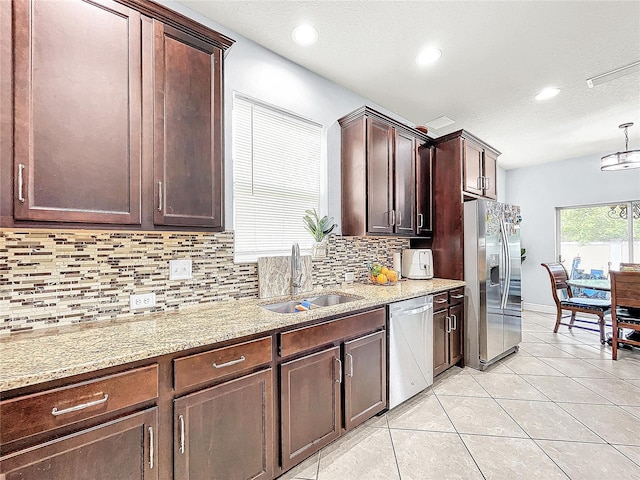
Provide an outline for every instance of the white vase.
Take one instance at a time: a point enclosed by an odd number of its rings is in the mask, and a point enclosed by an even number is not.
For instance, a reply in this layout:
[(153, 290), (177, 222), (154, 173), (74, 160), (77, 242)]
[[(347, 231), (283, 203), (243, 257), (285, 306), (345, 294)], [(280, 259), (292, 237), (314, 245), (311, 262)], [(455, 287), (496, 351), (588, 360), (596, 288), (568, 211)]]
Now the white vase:
[(328, 243), (325, 237), (322, 241), (314, 243), (312, 247), (312, 258), (326, 258), (328, 253)]

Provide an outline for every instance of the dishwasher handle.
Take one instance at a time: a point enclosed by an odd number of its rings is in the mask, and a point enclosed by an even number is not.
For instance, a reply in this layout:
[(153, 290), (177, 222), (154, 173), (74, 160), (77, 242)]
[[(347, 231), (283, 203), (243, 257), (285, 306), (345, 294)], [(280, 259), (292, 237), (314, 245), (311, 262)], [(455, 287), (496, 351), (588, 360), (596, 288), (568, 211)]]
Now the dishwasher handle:
[(421, 307), (415, 309), (409, 310), (403, 310), (401, 309), (395, 310), (391, 313), (395, 313), (405, 315), (411, 315), (420, 314), (425, 312), (433, 308), (433, 304), (428, 304)]

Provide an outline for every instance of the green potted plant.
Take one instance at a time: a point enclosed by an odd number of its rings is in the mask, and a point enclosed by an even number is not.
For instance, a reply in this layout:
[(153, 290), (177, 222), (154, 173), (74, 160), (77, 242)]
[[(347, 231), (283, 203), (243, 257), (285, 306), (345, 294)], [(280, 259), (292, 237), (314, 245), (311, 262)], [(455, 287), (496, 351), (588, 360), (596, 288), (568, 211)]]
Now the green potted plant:
[(305, 210), (306, 215), (303, 216), (305, 227), (311, 234), (316, 242), (313, 247), (313, 257), (326, 257), (327, 253), (326, 236), (332, 232), (337, 225), (334, 221), (333, 217), (330, 218), (326, 215), (320, 218), (316, 210)]

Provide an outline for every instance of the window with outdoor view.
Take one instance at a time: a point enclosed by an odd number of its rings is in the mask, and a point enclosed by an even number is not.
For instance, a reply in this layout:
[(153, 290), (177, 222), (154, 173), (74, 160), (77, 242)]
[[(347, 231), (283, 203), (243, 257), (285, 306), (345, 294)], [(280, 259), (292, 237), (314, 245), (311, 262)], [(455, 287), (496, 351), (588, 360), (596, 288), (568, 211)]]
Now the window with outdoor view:
[(640, 200), (610, 204), (557, 208), (557, 251), (571, 278), (607, 278), (609, 270), (618, 270), (620, 262), (629, 262), (640, 261)]
[(236, 262), (255, 262), (259, 256), (290, 254), (293, 242), (297, 242), (302, 250), (310, 250), (314, 240), (305, 228), (303, 218), (307, 209), (320, 210), (321, 174), (323, 167), (323, 126), (276, 108), (236, 94), (233, 103), (232, 143), (233, 149), (233, 179), (235, 258)]

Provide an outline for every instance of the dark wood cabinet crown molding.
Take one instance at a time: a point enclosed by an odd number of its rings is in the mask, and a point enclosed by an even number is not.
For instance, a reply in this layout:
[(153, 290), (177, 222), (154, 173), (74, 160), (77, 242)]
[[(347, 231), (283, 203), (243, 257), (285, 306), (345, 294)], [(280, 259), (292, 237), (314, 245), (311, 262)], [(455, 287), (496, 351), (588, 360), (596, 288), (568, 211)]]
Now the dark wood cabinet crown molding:
[(362, 107), (342, 117), (338, 121), (341, 127), (343, 127), (363, 116), (370, 116), (375, 117), (381, 120), (397, 129), (404, 131), (421, 140), (426, 144), (433, 144), (433, 139), (423, 132), (420, 131), (398, 121), (365, 105)]
[(146, 0), (116, 0), (117, 2), (130, 7), (138, 11), (143, 14), (160, 21), (165, 24), (185, 32), (201, 40), (216, 46), (224, 51), (233, 45), (234, 40), (199, 23), (181, 14), (152, 1)]
[(498, 156), (502, 153), (476, 136), (466, 130), (462, 129), (443, 136), (437, 138), (432, 140), (432, 141), (436, 146), (440, 144), (456, 138), (460, 138), (472, 140), (473, 142), (477, 143), (485, 148), (490, 150), (494, 152)]

